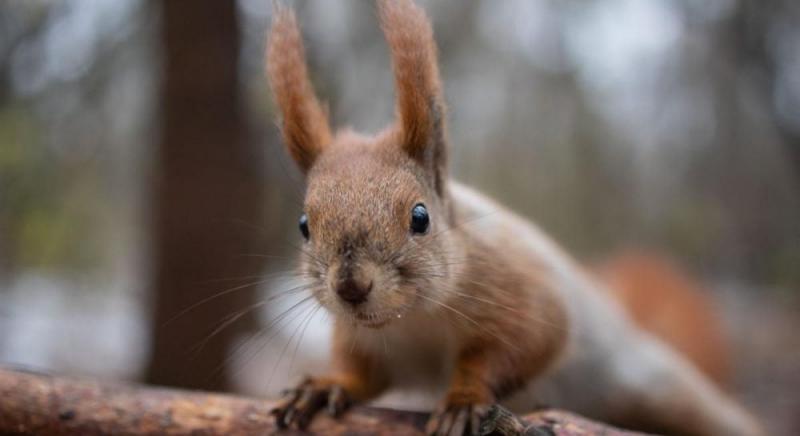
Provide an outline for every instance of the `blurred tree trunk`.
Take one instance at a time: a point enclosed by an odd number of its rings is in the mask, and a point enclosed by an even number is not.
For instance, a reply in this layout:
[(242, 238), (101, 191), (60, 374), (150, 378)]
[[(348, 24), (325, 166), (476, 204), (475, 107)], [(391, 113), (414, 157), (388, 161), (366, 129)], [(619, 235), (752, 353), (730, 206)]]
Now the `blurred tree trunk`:
[[(780, 0), (743, 0), (738, 2), (725, 27), (721, 31), (720, 39), (727, 42), (726, 53), (740, 70), (749, 72), (761, 96), (769, 101), (765, 106), (772, 118), (773, 124), (784, 145), (788, 156), (791, 160), (796, 174), (800, 172), (800, 136), (783, 122), (778, 112), (777, 104), (773, 102), (776, 84), (779, 78), (779, 54), (771, 44), (782, 19), (795, 16), (799, 10), (794, 1)], [(800, 179), (796, 179), (795, 183), (800, 183)]]
[(254, 297), (253, 288), (243, 288), (209, 301), (174, 319), (179, 312), (238, 283), (218, 279), (258, 274), (256, 267), (245, 264), (241, 254), (258, 250), (258, 235), (241, 236), (242, 224), (260, 225), (263, 181), (257, 152), (248, 141), (246, 122), (239, 100), (238, 73), (239, 33), (235, 2), (223, 1), (164, 0), (155, 4), (162, 9), (163, 79), (161, 91), (161, 135), (156, 154), (158, 168), (154, 175), (152, 204), (153, 220), (152, 344), (146, 378), (149, 383), (216, 390), (222, 390), (229, 386), (223, 365), (233, 339), (253, 322), (244, 317), (216, 335), (195, 354), (190, 349), (204, 341), (224, 317), (251, 304)]

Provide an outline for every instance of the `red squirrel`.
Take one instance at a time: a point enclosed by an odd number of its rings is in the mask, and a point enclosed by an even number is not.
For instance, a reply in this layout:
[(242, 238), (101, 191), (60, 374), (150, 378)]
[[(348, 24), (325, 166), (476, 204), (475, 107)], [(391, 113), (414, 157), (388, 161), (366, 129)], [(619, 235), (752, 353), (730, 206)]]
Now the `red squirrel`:
[(276, 4), (267, 47), (267, 74), (281, 117), (282, 135), (287, 150), (307, 179), (300, 229), (304, 240), (300, 266), (315, 299), (333, 315), (332, 366), (327, 374), (308, 378), (289, 392), (273, 411), (278, 426), (305, 428), (319, 411), (338, 416), (352, 404), (368, 402), (391, 387), (443, 386), (443, 399), (427, 423), (426, 432), (437, 435), (477, 434), (490, 406), (498, 403), (524, 413), (543, 403), (634, 428), (697, 435), (757, 435), (762, 433), (753, 419), (682, 355), (632, 321), (618, 302), (532, 223), (481, 194), (449, 178), (447, 171), (448, 146), (445, 106), (431, 25), (424, 11), (410, 0), (378, 0), (378, 14), (391, 54), (396, 92), (396, 121), (372, 137), (346, 129), (332, 131), (327, 113), (313, 91), (306, 66), (303, 42), (293, 11)]

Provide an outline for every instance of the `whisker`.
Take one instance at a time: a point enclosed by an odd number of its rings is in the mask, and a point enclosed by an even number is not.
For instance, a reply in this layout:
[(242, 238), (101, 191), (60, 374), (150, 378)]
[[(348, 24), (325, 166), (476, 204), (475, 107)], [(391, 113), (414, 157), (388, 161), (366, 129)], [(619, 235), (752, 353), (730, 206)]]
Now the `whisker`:
[(209, 376), (210, 378), (219, 373), (223, 368), (227, 366), (244, 351), (246, 350), (248, 345), (270, 331), (277, 328), (277, 330), (268, 338), (266, 342), (259, 347), (258, 350), (250, 355), (247, 360), (251, 359), (260, 353), (269, 341), (278, 334), (285, 325), (281, 327), (279, 323), (285, 319), (291, 313), (298, 308), (312, 299), (314, 295), (310, 295), (297, 302), (277, 316), (266, 326), (262, 328), (260, 332), (239, 344), (234, 351), (229, 354), (212, 372)]
[(277, 299), (293, 293), (298, 293), (307, 290), (303, 287), (298, 287), (284, 291), (278, 294), (272, 295), (263, 300), (255, 303), (246, 308), (230, 314), (223, 318), (221, 324), (214, 329), (213, 331), (197, 344), (190, 349), (190, 352), (196, 355), (204, 348), (207, 343), (227, 327), (234, 323), (239, 319), (257, 309)]
[(476, 326), (482, 329), (482, 326), (476, 321), (470, 317), (458, 310), (440, 301), (420, 293), (417, 293), (418, 296), (441, 306), (452, 311), (453, 312), (459, 315)]
[[(506, 296), (513, 298), (518, 298), (519, 293), (503, 288), (493, 284), (490, 284), (475, 280), (469, 275), (465, 273), (456, 273), (449, 276), (457, 279), (459, 282), (473, 284), (485, 289), (491, 289), (495, 292), (498, 292)], [(434, 274), (428, 274), (427, 277), (442, 278), (448, 278), (448, 275)], [(449, 288), (453, 288), (452, 284)]]
[[(563, 331), (566, 328), (535, 316), (529, 311), (522, 311), (517, 308), (501, 304), (501, 303), (470, 294), (462, 292), (457, 289), (452, 285), (447, 285), (444, 290), (458, 297), (469, 299), (498, 307), (503, 308), (521, 316), (522, 318), (543, 324)], [(517, 298), (518, 294), (494, 285), (475, 280), (465, 274), (454, 274), (450, 275), (426, 273), (419, 278), (443, 278), (454, 277), (463, 282), (474, 284), (485, 289), (492, 289), (492, 292), (498, 292), (503, 294), (508, 297)]]
[[(302, 318), (305, 315), (308, 308), (306, 308), (298, 315), (294, 317), (293, 321), (301, 317), (301, 319), (297, 326), (289, 337), (273, 367), (273, 369), (269, 377), (265, 386), (265, 391), (269, 389), (273, 378), (278, 368), (280, 363), (283, 359), (283, 357), (292, 341), (299, 330), (303, 323)], [(312, 306), (310, 310), (313, 311), (314, 307)]]
[(227, 277), (206, 280), (197, 282), (197, 284), (205, 284), (222, 282), (244, 280), (249, 280), (259, 278), (265, 279), (268, 278), (275, 278), (283, 276), (288, 277), (299, 277), (310, 276), (310, 274), (296, 270), (286, 270), (284, 271), (277, 271), (266, 274), (259, 274), (247, 276)]
[(504, 338), (492, 332), (485, 328), (479, 323), (473, 319), (462, 312), (445, 303), (432, 298), (420, 293), (416, 294), (421, 297), (453, 312), (459, 315), (476, 326), (482, 331), (505, 343), (515, 349), (519, 349), (517, 346), (509, 342)]
[(530, 311), (521, 311), (515, 308), (492, 301), (475, 296), (455, 291), (450, 291), (457, 295), (458, 297), (471, 299), (477, 301), (488, 304), (508, 310), (520, 316), (525, 319), (540, 323), (563, 331), (566, 330), (564, 327), (534, 316)]
[[(161, 325), (165, 327), (184, 315), (201, 305), (237, 291), (269, 282), (269, 278), (229, 288), (220, 292), (204, 298), (197, 302), (180, 311)], [(283, 292), (287, 292), (302, 287), (309, 286), (309, 284), (304, 284)]]
[(195, 359), (197, 356), (207, 344), (211, 340), (227, 327), (234, 323), (242, 317), (263, 306), (269, 302), (265, 301), (260, 301), (260, 302), (253, 304), (246, 308), (233, 313), (226, 316), (221, 323), (208, 335), (188, 350), (189, 353), (193, 355)]
[(322, 307), (320, 304), (317, 304), (306, 321), (305, 325), (301, 331), (296, 345), (294, 351), (290, 360), (289, 369), (289, 374), (291, 375), (295, 360), (297, 354), (300, 347), (305, 334), (306, 330), (311, 323), (314, 317), (317, 313)]

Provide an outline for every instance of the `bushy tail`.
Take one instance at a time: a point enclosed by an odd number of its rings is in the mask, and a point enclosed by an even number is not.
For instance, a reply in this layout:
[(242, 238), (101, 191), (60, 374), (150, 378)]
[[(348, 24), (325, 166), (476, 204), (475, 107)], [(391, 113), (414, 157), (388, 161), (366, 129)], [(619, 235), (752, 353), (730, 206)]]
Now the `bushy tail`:
[(629, 251), (611, 258), (595, 269), (602, 279), (606, 281), (615, 296), (628, 311), (633, 320), (641, 327), (659, 337), (687, 357), (704, 373), (722, 387), (726, 387), (730, 381), (730, 366), (728, 346), (720, 320), (708, 292), (673, 263), (663, 257), (650, 253)]

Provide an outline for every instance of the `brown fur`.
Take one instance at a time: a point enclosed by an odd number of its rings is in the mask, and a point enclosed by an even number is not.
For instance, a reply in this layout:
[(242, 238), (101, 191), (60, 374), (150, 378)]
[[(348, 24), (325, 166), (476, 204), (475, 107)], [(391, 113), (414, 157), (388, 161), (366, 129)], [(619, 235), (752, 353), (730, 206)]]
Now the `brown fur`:
[(379, 13), (384, 33), (391, 52), (397, 93), (398, 130), (402, 136), (400, 140), (407, 152), (429, 170), (434, 172), (437, 190), (442, 195), (446, 158), (446, 146), (445, 107), (442, 93), (432, 29), (423, 10), (410, 2), (404, 1), (391, 2), (383, 1), (379, 3)]
[(309, 169), (315, 158), (328, 143), (331, 136), (326, 112), (315, 96), (308, 75), (302, 38), (293, 11), (276, 4), (275, 15), (269, 39), (267, 54), (267, 69), (273, 94), (281, 111), (283, 119), (282, 131), (287, 149), (303, 171)]
[[(342, 391), (351, 401), (367, 401), (391, 386), (434, 385), (449, 379), (439, 410), (429, 420), (430, 433), (459, 435), (466, 431), (475, 431), (488, 405), (528, 390), (533, 382), (558, 381), (564, 393), (577, 388), (575, 408), (599, 418), (624, 416), (634, 410), (643, 410), (628, 421), (654, 422), (693, 434), (757, 434), (747, 417), (672, 350), (635, 328), (609, 298), (602, 295), (572, 262), (533, 225), (468, 188), (447, 179), (445, 113), (431, 26), (422, 10), (410, 0), (379, 0), (380, 21), (391, 50), (397, 95), (397, 121), (376, 136), (362, 136), (345, 128), (331, 136), (322, 108), (310, 89), (297, 23), (291, 11), (277, 8), (268, 49), (268, 74), (284, 123), (284, 136), (289, 152), (306, 174), (307, 189), (304, 204), (310, 236), (303, 249), (302, 268), (312, 294), (335, 318), (331, 375), (304, 382), (275, 411), (278, 424), (303, 427), (321, 406), (340, 410)], [(430, 218), (430, 228), (424, 234), (410, 231), (412, 207), (424, 203)], [(350, 287), (368, 291), (357, 304), (344, 298), (339, 290)], [(589, 377), (589, 383), (574, 382)]]
[(596, 267), (597, 274), (608, 283), (613, 294), (625, 307), (637, 324), (659, 337), (689, 358), (702, 371), (721, 386), (729, 388), (730, 378), (729, 353), (720, 320), (716, 312), (709, 292), (684, 273), (672, 262), (659, 255), (637, 251), (628, 251), (616, 255)]

